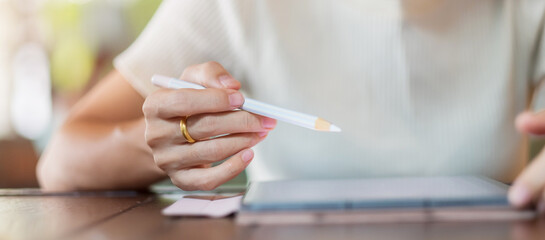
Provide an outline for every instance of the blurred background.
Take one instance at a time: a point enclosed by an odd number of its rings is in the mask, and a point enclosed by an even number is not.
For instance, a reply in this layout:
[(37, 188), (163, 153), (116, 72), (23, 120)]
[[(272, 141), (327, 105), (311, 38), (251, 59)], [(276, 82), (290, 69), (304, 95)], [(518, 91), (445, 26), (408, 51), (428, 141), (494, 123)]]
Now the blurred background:
[[(64, 119), (71, 106), (107, 73), (112, 69), (112, 59), (130, 45), (145, 26), (161, 2), (160, 0), (0, 0), (0, 188), (38, 187), (35, 172), (37, 162), (51, 135)], [(545, 141), (532, 139), (531, 155), (535, 155), (541, 148)], [(229, 183), (245, 184), (245, 175), (243, 174)], [(545, 103), (545, 90), (539, 96), (543, 98), (539, 102)], [(543, 108), (545, 104), (540, 104), (538, 108)]]
[(63, 120), (72, 105), (112, 68), (112, 59), (126, 48), (139, 34), (160, 4), (161, 0), (0, 0), (0, 188), (37, 187), (35, 168), (39, 157), (51, 135)]

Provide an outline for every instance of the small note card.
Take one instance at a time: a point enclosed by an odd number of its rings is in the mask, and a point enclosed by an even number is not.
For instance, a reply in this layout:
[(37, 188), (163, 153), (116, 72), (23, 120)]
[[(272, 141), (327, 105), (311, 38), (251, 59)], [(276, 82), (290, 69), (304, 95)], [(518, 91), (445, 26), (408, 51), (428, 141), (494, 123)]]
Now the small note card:
[(217, 218), (225, 217), (237, 212), (240, 208), (242, 195), (238, 195), (236, 196), (231, 196), (227, 197), (223, 196), (185, 196), (168, 207), (162, 210), (162, 215), (173, 216), (193, 216)]

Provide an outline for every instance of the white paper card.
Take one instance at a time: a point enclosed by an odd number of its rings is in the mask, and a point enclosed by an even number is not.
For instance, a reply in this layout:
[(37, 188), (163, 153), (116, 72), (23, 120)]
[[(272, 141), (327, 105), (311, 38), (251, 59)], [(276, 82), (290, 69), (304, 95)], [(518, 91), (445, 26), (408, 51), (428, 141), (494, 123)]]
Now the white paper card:
[(162, 213), (163, 215), (172, 216), (197, 216), (217, 218), (225, 217), (233, 213), (237, 212), (240, 208), (242, 196), (241, 195), (237, 196), (217, 199), (195, 198), (186, 196), (177, 201), (173, 204), (163, 210)]

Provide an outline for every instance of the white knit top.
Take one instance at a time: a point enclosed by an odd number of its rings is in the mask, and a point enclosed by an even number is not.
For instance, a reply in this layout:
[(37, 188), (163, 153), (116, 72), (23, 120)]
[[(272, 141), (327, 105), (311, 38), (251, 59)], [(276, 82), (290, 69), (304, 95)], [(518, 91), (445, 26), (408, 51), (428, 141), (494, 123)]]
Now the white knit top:
[(267, 139), (256, 147), (256, 157), (249, 167), (250, 180), (265, 180), (295, 178), (340, 178), (419, 175), (451, 175), (472, 174), (488, 176), (504, 181), (512, 181), (527, 163), (527, 140), (515, 131), (514, 122), (516, 115), (528, 107), (535, 87), (545, 75), (545, 48), (542, 44), (545, 14), (545, 1), (521, 0), (298, 0), (229, 1), (225, 0), (166, 0), (136, 42), (115, 60), (115, 66), (144, 97), (155, 90), (149, 79), (155, 73), (178, 77), (188, 65), (217, 60), (240, 81), (247, 96), (272, 104), (320, 116), (343, 128), (341, 133), (318, 132), (280, 122)]

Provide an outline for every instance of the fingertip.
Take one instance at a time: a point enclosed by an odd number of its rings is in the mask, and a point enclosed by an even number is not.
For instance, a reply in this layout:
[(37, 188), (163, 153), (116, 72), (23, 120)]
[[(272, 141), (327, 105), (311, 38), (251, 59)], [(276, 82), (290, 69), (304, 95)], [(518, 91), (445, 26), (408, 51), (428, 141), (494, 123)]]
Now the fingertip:
[(277, 120), (272, 118), (266, 117), (265, 116), (262, 120), (262, 127), (266, 129), (270, 130), (274, 129), (277, 123)]
[(236, 91), (235, 92), (229, 93), (228, 97), (229, 103), (233, 108), (237, 108), (241, 106), (245, 101), (244, 97), (240, 92)]
[(523, 132), (528, 132), (530, 131), (531, 123), (532, 125), (533, 113), (528, 111), (527, 111), (518, 115), (515, 121), (516, 128), (520, 131)]
[(254, 153), (252, 149), (247, 149), (243, 151), (242, 152), (241, 157), (243, 161), (243, 162), (247, 163), (251, 161), (253, 159), (254, 155)]
[(521, 183), (515, 183), (509, 190), (508, 195), (508, 199), (511, 205), (517, 208), (523, 208), (530, 204), (532, 199), (532, 197), (531, 192), (527, 186)]
[(528, 111), (522, 113), (518, 115), (515, 121), (516, 126), (519, 131), (523, 133), (526, 133), (534, 135), (541, 135), (545, 134), (545, 113), (543, 112), (539, 112), (535, 113)]

